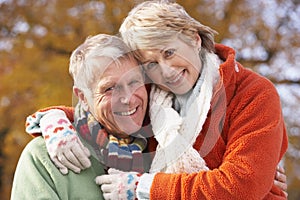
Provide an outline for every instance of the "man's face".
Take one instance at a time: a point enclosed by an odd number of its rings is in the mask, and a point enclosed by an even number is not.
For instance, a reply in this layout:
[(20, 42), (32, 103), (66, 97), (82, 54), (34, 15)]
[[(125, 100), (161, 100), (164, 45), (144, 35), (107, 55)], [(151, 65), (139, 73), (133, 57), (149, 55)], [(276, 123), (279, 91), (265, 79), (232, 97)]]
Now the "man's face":
[(148, 98), (146, 89), (144, 85), (144, 77), (135, 59), (131, 58), (122, 58), (118, 64), (115, 62), (111, 62), (100, 75), (96, 77), (96, 82), (93, 86), (93, 106), (90, 106), (90, 110), (98, 121), (107, 129), (107, 131), (120, 137), (125, 137), (139, 130), (142, 126), (146, 111)]

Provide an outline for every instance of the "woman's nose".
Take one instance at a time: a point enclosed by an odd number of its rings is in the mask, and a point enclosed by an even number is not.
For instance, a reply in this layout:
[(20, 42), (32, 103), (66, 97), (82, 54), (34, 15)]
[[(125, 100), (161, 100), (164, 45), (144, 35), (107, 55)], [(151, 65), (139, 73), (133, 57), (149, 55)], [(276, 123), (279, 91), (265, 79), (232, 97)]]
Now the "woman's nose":
[(174, 69), (170, 66), (171, 65), (165, 62), (161, 62), (160, 65), (161, 70), (162, 74), (163, 77), (167, 78), (172, 77), (173, 73), (174, 75)]

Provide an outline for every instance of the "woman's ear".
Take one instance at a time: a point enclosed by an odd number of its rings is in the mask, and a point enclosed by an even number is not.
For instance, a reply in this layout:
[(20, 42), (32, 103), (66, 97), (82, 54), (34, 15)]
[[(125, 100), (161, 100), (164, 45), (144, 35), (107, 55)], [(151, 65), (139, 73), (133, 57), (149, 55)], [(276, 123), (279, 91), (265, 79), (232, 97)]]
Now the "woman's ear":
[(79, 99), (79, 103), (80, 101), (82, 106), (83, 106), (84, 110), (88, 111), (88, 107), (89, 108), (87, 100), (83, 92), (81, 91), (83, 90), (81, 90), (75, 86), (73, 86), (73, 92), (77, 97)]

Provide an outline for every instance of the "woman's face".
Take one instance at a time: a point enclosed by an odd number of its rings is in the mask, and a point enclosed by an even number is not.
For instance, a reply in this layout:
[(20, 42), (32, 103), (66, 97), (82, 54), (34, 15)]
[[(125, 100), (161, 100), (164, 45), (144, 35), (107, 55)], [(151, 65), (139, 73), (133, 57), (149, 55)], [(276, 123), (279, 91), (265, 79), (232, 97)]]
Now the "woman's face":
[(199, 55), (199, 48), (201, 48), (201, 41), (200, 36), (197, 35), (193, 46), (186, 43), (177, 37), (172, 41), (167, 43), (164, 47), (159, 49), (143, 50), (140, 51), (143, 58), (141, 61), (142, 65), (148, 76), (153, 82), (163, 89), (174, 93), (179, 95), (187, 93), (195, 84), (198, 79), (202, 65)]
[(147, 107), (147, 92), (144, 85), (144, 78), (138, 65), (135, 59), (121, 59), (119, 66), (114, 62), (109, 65), (97, 80), (97, 84), (93, 88), (93, 106), (90, 106), (90, 110), (98, 121), (107, 128), (108, 131), (121, 137), (125, 137), (137, 131), (142, 127)]

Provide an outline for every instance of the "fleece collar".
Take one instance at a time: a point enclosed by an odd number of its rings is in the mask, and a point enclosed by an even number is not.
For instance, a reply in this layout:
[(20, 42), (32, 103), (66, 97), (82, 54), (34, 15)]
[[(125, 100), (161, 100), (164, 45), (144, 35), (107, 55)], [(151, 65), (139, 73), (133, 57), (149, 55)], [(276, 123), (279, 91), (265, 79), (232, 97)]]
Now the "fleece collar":
[(238, 63), (235, 59), (235, 54), (236, 56), (235, 50), (231, 48), (221, 44), (215, 44), (216, 53), (221, 60), (223, 61), (219, 68), (220, 75), (220, 79), (218, 83), (214, 89), (214, 96), (223, 89), (225, 88), (227, 102), (230, 102), (230, 99), (232, 99), (235, 92), (231, 92), (236, 89), (237, 75), (242, 69), (240, 63)]

